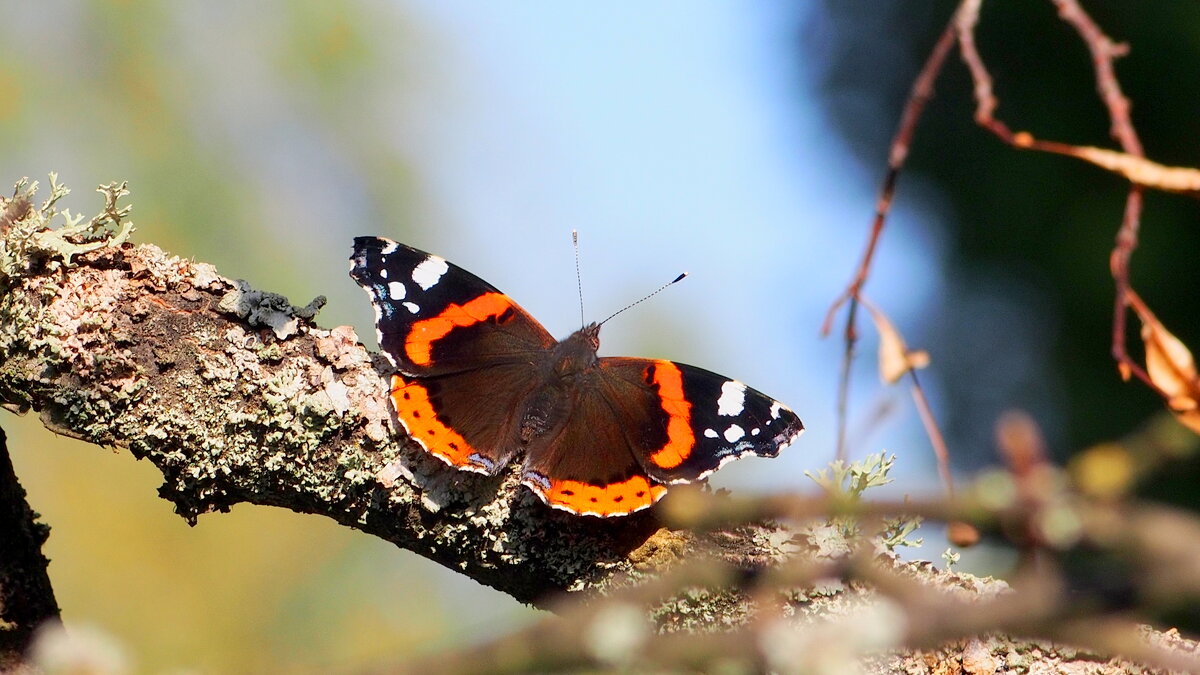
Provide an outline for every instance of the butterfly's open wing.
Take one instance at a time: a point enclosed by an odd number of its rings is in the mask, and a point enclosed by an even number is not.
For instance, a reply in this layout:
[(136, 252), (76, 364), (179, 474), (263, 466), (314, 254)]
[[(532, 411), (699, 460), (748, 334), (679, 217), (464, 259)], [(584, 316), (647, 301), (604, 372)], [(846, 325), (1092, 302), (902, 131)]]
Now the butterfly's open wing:
[(638, 459), (624, 427), (626, 421), (619, 416), (602, 390), (592, 387), (580, 387), (575, 390), (578, 395), (569, 405), (566, 416), (560, 425), (532, 443), (527, 451), (523, 483), (550, 506), (578, 514), (608, 517), (626, 515), (649, 507), (666, 493), (666, 488), (650, 479)]
[[(704, 478), (725, 463), (746, 455), (774, 456), (801, 433), (804, 427), (795, 413), (777, 401), (741, 383), (700, 368), (668, 361), (631, 358), (601, 358), (593, 382), (599, 386), (576, 387), (577, 397), (570, 405), (566, 421), (545, 439), (529, 448), (523, 482), (549, 505), (578, 514), (612, 516), (627, 514), (650, 506), (667, 492), (664, 484), (693, 482)], [(607, 467), (607, 475), (596, 476), (596, 467)]]
[(439, 257), (380, 237), (356, 237), (349, 274), (369, 295), (376, 314), (376, 328), (381, 349), (399, 372), (392, 378), (391, 395), (398, 418), (411, 437), (432, 454), (458, 469), (495, 474), (513, 454), (507, 443), (519, 405), (536, 385), (537, 370), (529, 365), (543, 359), (555, 340), (533, 317), (489, 283)]
[(525, 362), (557, 343), (544, 327), (510, 298), (471, 273), (437, 256), (380, 237), (356, 237), (349, 274), (369, 295), (376, 314), (376, 328), (381, 349), (401, 374), (423, 377), (471, 370), (503, 363)]
[[(509, 443), (519, 422), (520, 409), (517, 403), (528, 397), (538, 383), (533, 369), (514, 363), (426, 378), (411, 378), (395, 374), (392, 379), (391, 397), (398, 418), (410, 436), (429, 452), (455, 468), (489, 474), (496, 474), (508, 463), (517, 448)], [(497, 388), (497, 382), (504, 382), (504, 388)]]
[(773, 457), (800, 435), (804, 427), (797, 415), (785, 405), (737, 381), (697, 367), (665, 360), (607, 357), (600, 359), (601, 380), (637, 458), (648, 475), (662, 483), (686, 483), (701, 480), (729, 461), (748, 455)]

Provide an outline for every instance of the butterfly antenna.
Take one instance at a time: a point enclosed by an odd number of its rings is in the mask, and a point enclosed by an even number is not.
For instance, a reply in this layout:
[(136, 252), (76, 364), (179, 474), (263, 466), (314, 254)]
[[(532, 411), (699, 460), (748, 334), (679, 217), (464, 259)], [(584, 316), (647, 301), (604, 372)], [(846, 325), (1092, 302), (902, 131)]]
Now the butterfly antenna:
[(575, 256), (575, 262), (577, 281), (577, 287), (580, 305), (581, 319), (581, 327), (585, 324), (584, 302), (583, 298), (580, 265), (580, 257), (578, 239), (578, 234), (577, 230), (572, 230), (572, 237)]
[(620, 309), (602, 321), (598, 325), (602, 325), (621, 313), (647, 300), (661, 292), (672, 285), (684, 279), (689, 273), (683, 272), (671, 281), (665, 284), (646, 296)]

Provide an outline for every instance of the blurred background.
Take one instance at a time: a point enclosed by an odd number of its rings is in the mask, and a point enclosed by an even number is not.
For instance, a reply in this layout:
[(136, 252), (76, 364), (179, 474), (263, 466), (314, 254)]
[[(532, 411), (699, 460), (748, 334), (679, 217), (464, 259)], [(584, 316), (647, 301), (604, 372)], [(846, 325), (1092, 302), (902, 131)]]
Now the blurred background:
[[(64, 206), (90, 214), (101, 206), (96, 184), (128, 179), (137, 241), (149, 242), (305, 304), (318, 293), (329, 297), (320, 325), (352, 324), (373, 349), (370, 306), (346, 274), (350, 237), (377, 233), (438, 253), (509, 293), (559, 336), (579, 327), (570, 230), (579, 229), (588, 320), (599, 319), (686, 270), (689, 280), (606, 326), (602, 354), (670, 357), (739, 378), (796, 408), (810, 431), (779, 460), (746, 460), (720, 471), (713, 483), (739, 490), (813, 489), (803, 473), (833, 459), (839, 340), (817, 336), (825, 309), (850, 279), (863, 247), (890, 140), (908, 87), (956, 3), (945, 0), (646, 2), (287, 1), (178, 3), (159, 0), (47, 0), (5, 3), (0, 34), (0, 181), (58, 173), (74, 191)], [(437, 650), (510, 630), (537, 613), (417, 556), (316, 517), (246, 505), (188, 527), (155, 492), (160, 476), (129, 456), (55, 437), (28, 418), (0, 414), (19, 477), (53, 532), (47, 546), (53, 580), (68, 626), (95, 626), (111, 635), (139, 671), (245, 672), (347, 666)], [(1106, 266), (1126, 192), (1120, 180), (1068, 159), (1012, 151), (972, 125), (969, 80), (953, 55), (923, 122), (867, 292), (915, 346), (930, 349), (934, 365), (923, 380), (963, 473), (993, 463), (992, 424), (1004, 408), (1025, 407), (1043, 425), (1056, 456), (1132, 431), (1162, 407), (1142, 386), (1121, 384), (1109, 356), (1112, 286)], [(987, 3), (978, 41), (997, 81), (1000, 119), (1043, 138), (1111, 148), (1086, 49), (1046, 3)], [(1109, 34), (1134, 46), (1117, 67), (1149, 156), (1168, 164), (1196, 165), (1200, 133), (1200, 4), (1165, 0), (1096, 2), (1084, 3)], [(1190, 345), (1200, 344), (1195, 312), (1200, 240), (1195, 201), (1150, 193), (1132, 281), (1169, 328)], [(937, 487), (928, 446), (905, 390), (883, 390), (874, 371), (874, 333), (866, 325), (850, 401), (854, 455), (885, 449), (899, 456), (895, 493), (921, 493)], [(1157, 489), (1165, 498), (1188, 500), (1196, 467), (1187, 465)], [(946, 542), (933, 530), (922, 555), (936, 559)]]

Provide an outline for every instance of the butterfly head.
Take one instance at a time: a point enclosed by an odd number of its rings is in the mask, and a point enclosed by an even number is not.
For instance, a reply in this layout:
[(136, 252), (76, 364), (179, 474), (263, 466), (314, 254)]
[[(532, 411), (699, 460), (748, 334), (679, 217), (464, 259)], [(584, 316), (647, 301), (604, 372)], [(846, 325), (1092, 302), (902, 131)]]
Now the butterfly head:
[(599, 347), (599, 336), (600, 324), (592, 323), (577, 331), (557, 344), (553, 361), (555, 370), (561, 375), (580, 373), (596, 365), (597, 361), (597, 351)]

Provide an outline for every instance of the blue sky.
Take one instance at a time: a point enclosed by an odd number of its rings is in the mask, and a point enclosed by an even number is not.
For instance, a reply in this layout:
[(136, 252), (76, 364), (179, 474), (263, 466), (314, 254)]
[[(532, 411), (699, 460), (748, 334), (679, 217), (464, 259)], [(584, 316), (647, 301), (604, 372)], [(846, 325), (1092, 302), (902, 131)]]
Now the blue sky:
[[(888, 149), (880, 147), (876, 166), (859, 166), (820, 114), (815, 65), (802, 58), (801, 29), (818, 20), (804, 2), (480, 3), (418, 0), (410, 4), (439, 51), (427, 74), (430, 99), (412, 107), (397, 137), (424, 165), (437, 221), (412, 227), (409, 244), (433, 250), (469, 269), (515, 298), (559, 337), (579, 327), (570, 230), (580, 230), (583, 284), (588, 320), (597, 320), (686, 270), (690, 278), (605, 326), (600, 354), (662, 357), (692, 363), (743, 381), (793, 406), (807, 425), (805, 436), (777, 459), (748, 459), (725, 467), (710, 480), (715, 486), (759, 490), (816, 489), (803, 471), (824, 468), (834, 455), (835, 397), (842, 342), (817, 335), (828, 304), (847, 284), (861, 255)], [(905, 332), (937, 290), (938, 246), (924, 222), (933, 216), (909, 207), (920, 184), (908, 178), (877, 259), (869, 294)], [(858, 454), (885, 449), (899, 455), (894, 493), (939, 490), (930, 450), (905, 388), (883, 389), (875, 372), (873, 330), (864, 323), (852, 397), (852, 421), (865, 419), (882, 400), (896, 403), (888, 423), (867, 436), (851, 432)], [(473, 588), (446, 578), (446, 603), (479, 609)], [(883, 110), (878, 119), (890, 127), (897, 115)], [(365, 308), (355, 320), (362, 330), (369, 314)], [(920, 554), (936, 557), (940, 541)]]
[[(805, 436), (780, 459), (745, 461), (723, 470), (715, 483), (810, 489), (802, 470), (824, 466), (831, 457), (839, 342), (816, 335), (826, 307), (848, 280), (861, 252), (886, 151), (881, 147), (878, 167), (857, 166), (819, 115), (813, 69), (803, 61), (798, 37), (808, 11), (785, 2), (637, 3), (481, 3), (421, 1), (413, 5), (446, 53), (434, 72), (447, 75), (458, 106), (436, 105), (436, 118), (416, 121), (425, 132), (412, 146), (430, 161), (429, 186), (446, 217), (446, 226), (416, 231), (414, 245), (434, 249), (514, 296), (558, 336), (579, 327), (570, 230), (581, 231), (584, 295), (590, 321), (601, 317), (685, 270), (690, 279), (604, 327), (602, 353), (668, 357), (734, 376), (794, 406), (809, 427)], [(902, 207), (885, 241), (869, 292), (903, 330), (935, 289), (937, 244)], [(931, 476), (926, 445), (912, 415), (904, 411), (887, 431), (888, 449), (904, 455), (902, 472), (923, 486)], [(883, 395), (873, 372), (870, 329), (854, 390), (860, 417)], [(910, 410), (906, 393), (898, 390), (901, 411)]]

